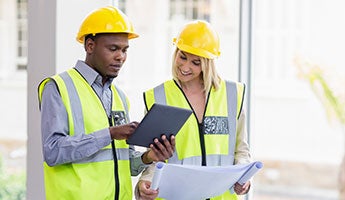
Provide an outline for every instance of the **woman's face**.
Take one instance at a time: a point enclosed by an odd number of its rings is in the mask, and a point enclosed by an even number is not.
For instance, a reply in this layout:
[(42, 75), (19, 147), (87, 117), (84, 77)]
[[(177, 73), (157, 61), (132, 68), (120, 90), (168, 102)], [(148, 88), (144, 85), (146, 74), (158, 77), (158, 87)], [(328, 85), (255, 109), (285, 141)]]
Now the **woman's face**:
[(177, 76), (181, 83), (193, 81), (200, 81), (202, 78), (201, 74), (202, 76), (201, 62), (200, 57), (195, 55), (178, 50), (178, 51), (175, 58), (175, 65), (177, 73)]

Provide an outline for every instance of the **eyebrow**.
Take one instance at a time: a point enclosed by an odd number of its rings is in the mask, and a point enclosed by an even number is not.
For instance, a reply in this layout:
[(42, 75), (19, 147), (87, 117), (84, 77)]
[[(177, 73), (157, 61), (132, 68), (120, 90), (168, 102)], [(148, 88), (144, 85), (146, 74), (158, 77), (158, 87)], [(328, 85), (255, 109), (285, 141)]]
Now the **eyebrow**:
[(106, 46), (112, 47), (116, 47), (118, 49), (128, 49), (129, 47), (129, 45), (123, 46), (116, 44), (109, 44)]
[[(201, 63), (201, 59), (198, 55), (197, 58), (198, 59), (194, 59), (191, 61), (196, 62), (194, 61), (199, 62)], [(186, 57), (187, 57), (187, 53), (184, 52), (180, 50), (180, 53)], [(190, 55), (191, 55), (191, 54), (190, 53)]]

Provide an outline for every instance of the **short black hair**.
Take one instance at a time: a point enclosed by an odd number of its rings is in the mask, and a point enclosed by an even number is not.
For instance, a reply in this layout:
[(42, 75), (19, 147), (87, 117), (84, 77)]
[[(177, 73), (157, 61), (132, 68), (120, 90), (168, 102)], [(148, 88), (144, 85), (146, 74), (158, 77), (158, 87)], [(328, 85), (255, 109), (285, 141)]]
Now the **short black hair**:
[(96, 34), (88, 34), (87, 36), (86, 34), (84, 41), (84, 46), (86, 43), (87, 39), (89, 39), (89, 38), (94, 41), (96, 37)]

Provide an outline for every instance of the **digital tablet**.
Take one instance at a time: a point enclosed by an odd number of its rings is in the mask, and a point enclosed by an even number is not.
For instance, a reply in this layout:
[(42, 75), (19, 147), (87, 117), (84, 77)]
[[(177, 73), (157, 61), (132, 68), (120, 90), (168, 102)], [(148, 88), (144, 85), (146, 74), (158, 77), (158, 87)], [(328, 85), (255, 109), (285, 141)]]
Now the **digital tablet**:
[(136, 145), (138, 146), (149, 147), (150, 144), (154, 144), (154, 139), (156, 138), (160, 139), (164, 133), (168, 138), (172, 135), (176, 135), (189, 117), (192, 113), (192, 110), (171, 106), (159, 104), (155, 103), (144, 117), (133, 134), (127, 139), (127, 144)]

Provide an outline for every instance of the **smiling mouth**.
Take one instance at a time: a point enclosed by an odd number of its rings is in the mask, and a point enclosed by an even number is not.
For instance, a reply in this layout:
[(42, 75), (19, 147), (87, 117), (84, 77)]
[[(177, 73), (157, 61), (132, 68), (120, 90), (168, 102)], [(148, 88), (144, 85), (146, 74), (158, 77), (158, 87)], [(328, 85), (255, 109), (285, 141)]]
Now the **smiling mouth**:
[(192, 74), (189, 72), (183, 72), (181, 69), (180, 71), (181, 75), (186, 76)]

